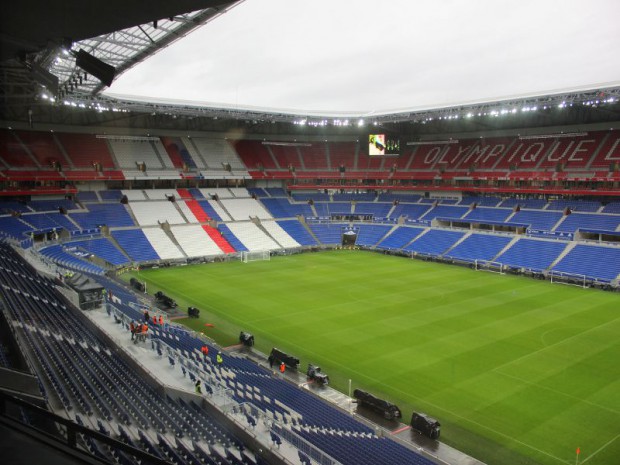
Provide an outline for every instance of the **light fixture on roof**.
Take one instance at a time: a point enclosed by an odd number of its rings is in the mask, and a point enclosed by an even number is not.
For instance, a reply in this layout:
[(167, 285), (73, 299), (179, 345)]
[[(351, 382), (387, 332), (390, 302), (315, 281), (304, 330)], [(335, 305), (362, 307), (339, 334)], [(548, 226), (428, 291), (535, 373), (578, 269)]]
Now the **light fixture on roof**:
[(105, 85), (110, 87), (115, 77), (116, 69), (112, 66), (104, 62), (93, 55), (81, 49), (73, 53), (76, 57), (76, 65), (83, 70), (100, 80)]
[(566, 133), (545, 134), (537, 135), (530, 135), (518, 136), (519, 140), (547, 139), (556, 138), (579, 137), (586, 136), (589, 134), (586, 132), (570, 132)]

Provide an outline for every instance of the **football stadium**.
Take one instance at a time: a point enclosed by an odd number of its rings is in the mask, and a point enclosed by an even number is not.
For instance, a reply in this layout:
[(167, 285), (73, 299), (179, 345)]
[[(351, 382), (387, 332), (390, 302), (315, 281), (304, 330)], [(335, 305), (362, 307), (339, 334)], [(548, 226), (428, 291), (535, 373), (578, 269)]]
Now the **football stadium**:
[(191, 0), (139, 2), (46, 2), (36, 0), (3, 4), (0, 25), (0, 449), (4, 463), (207, 465), (613, 465), (620, 455), (620, 120), (619, 5), (610, 0), (421, 2), (303, 2), (296, 0)]

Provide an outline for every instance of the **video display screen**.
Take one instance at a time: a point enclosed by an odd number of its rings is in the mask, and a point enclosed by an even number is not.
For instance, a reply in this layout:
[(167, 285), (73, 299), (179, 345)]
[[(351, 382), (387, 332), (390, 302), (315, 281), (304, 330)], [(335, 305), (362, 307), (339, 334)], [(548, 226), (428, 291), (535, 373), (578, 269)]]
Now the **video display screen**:
[(381, 134), (370, 134), (368, 138), (368, 154), (371, 156), (396, 156), (400, 154), (400, 142), (399, 138), (391, 135)]

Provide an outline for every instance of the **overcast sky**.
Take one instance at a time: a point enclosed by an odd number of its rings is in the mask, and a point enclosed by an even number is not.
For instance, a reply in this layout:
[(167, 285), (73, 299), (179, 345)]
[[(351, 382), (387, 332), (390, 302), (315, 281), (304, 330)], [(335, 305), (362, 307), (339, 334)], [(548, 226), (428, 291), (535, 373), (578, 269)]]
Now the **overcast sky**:
[(106, 92), (111, 94), (169, 99), (245, 108), (258, 107), (303, 111), (370, 114), (406, 109), (432, 108), (461, 103), (579, 88), (604, 83), (620, 84), (620, 0), (384, 0), (247, 0), (241, 4), (120, 76)]

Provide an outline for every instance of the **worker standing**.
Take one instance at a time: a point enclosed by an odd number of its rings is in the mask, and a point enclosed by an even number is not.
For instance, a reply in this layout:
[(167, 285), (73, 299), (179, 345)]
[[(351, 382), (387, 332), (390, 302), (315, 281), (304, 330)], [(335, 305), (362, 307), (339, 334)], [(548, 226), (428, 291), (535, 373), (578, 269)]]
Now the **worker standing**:
[(281, 362), (279, 369), (282, 374), (284, 374), (286, 369), (285, 364), (284, 362)]
[(216, 360), (217, 364), (221, 366), (223, 363), (223, 358), (221, 352), (218, 352), (217, 357), (216, 355)]

